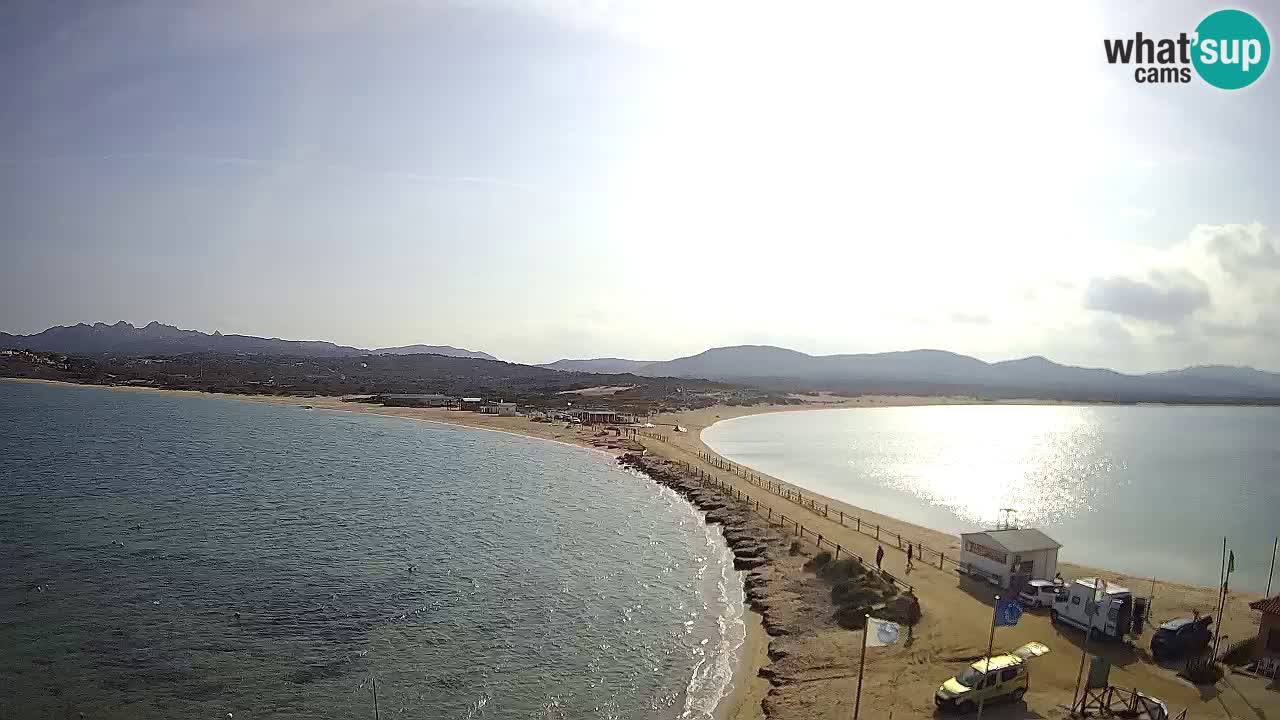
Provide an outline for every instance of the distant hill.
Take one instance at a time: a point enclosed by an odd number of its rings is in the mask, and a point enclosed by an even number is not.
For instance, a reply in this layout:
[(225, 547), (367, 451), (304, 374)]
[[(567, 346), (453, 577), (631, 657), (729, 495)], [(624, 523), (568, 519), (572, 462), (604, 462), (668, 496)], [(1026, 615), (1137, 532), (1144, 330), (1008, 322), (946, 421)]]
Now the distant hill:
[[(619, 358), (565, 359), (535, 367), (502, 362), (504, 369), (471, 365), (463, 374), (492, 372), (500, 378), (523, 372), (610, 375), (630, 374), (650, 378), (678, 378), (725, 382), (787, 392), (824, 390), (847, 395), (878, 393), (927, 395), (959, 394), (993, 398), (1027, 398), (1129, 402), (1244, 402), (1280, 399), (1280, 374), (1245, 367), (1203, 366), (1143, 374), (1126, 374), (1107, 369), (1066, 366), (1038, 356), (991, 363), (949, 351), (930, 349), (868, 354), (813, 355), (774, 346), (747, 345), (715, 348), (691, 356), (665, 361), (644, 361)], [(305, 358), (396, 357), (446, 357), (479, 362), (500, 362), (490, 354), (447, 346), (417, 345), (369, 350), (319, 341), (297, 341), (185, 330), (155, 322), (139, 328), (125, 322), (56, 327), (28, 336), (0, 333), (0, 348), (26, 349), (75, 355), (172, 356), (196, 353)], [(630, 385), (615, 378), (598, 377), (595, 384)], [(544, 381), (545, 387), (558, 387), (569, 378)], [(440, 369), (455, 366), (436, 362), (422, 366)]]
[(499, 359), (485, 352), (467, 350), (445, 345), (441, 346), (416, 344), (405, 346), (373, 349), (371, 353), (377, 355), (401, 355), (432, 354), (450, 357), (471, 358), (490, 360), (497, 360)]
[(651, 361), (645, 361), (616, 358), (596, 358), (592, 359), (563, 359), (550, 363), (539, 365), (540, 367), (567, 372), (583, 372), (605, 374), (638, 373), (641, 369), (654, 363)]
[(465, 350), (449, 346), (417, 345), (369, 350), (321, 341), (297, 341), (214, 332), (210, 334), (153, 322), (141, 328), (123, 321), (112, 324), (100, 323), (52, 327), (42, 332), (26, 336), (0, 333), (0, 348), (24, 349), (82, 355), (111, 354), (169, 356), (195, 352), (236, 353), (310, 357), (345, 357), (371, 354), (390, 355), (432, 354), (453, 357), (498, 360), (488, 353)]
[(0, 333), (0, 348), (18, 348), (74, 354), (96, 354), (109, 353), (139, 355), (173, 355), (196, 352), (241, 353), (326, 357), (362, 355), (368, 351), (321, 341), (296, 341), (231, 334), (224, 335), (219, 332), (208, 334), (198, 331), (181, 329), (154, 321), (140, 329), (125, 321), (112, 324), (100, 323), (52, 327), (42, 332), (26, 336)]
[(1112, 370), (1061, 365), (1039, 356), (992, 363), (946, 351), (922, 350), (882, 353), (815, 356), (788, 349), (769, 346), (736, 346), (711, 349), (693, 356), (646, 364), (632, 371), (637, 375), (697, 378), (776, 387), (822, 388), (845, 393), (896, 392), (917, 394), (960, 393), (989, 396), (1123, 401), (1238, 400), (1280, 398), (1280, 374), (1240, 367), (1210, 366), (1135, 375), (1124, 374)]

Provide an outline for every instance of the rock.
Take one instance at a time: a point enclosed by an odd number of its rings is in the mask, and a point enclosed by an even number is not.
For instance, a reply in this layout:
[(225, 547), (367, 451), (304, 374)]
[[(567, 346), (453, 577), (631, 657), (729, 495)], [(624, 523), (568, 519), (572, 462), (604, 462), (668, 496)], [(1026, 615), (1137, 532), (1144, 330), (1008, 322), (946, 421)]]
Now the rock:
[(735, 570), (748, 570), (760, 567), (767, 563), (767, 559), (760, 557), (735, 557), (734, 562), (734, 566)]
[(788, 681), (776, 670), (770, 667), (766, 666), (758, 669), (758, 676), (766, 679), (775, 687), (782, 685), (788, 684)]

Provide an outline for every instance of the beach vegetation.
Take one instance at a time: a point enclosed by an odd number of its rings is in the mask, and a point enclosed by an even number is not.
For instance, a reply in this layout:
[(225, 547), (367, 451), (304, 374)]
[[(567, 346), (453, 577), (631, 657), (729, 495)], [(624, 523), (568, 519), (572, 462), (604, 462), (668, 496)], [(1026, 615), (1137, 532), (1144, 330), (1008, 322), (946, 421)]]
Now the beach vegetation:
[(1180, 674), (1189, 681), (1198, 685), (1207, 685), (1216, 683), (1222, 677), (1223, 673), (1221, 666), (1215, 661), (1211, 653), (1206, 653), (1190, 657), (1185, 661), (1183, 670)]
[(818, 572), (829, 563), (833, 560), (830, 551), (821, 551), (808, 560), (804, 565), (804, 569), (811, 572)]

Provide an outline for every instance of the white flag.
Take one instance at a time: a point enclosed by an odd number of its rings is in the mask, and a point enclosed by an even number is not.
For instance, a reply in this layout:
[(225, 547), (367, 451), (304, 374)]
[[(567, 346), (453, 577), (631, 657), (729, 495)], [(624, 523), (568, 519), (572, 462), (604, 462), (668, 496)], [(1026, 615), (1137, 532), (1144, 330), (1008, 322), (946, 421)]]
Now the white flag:
[(887, 646), (897, 644), (900, 633), (900, 626), (892, 622), (875, 618), (868, 618), (866, 632), (866, 645), (870, 647)]

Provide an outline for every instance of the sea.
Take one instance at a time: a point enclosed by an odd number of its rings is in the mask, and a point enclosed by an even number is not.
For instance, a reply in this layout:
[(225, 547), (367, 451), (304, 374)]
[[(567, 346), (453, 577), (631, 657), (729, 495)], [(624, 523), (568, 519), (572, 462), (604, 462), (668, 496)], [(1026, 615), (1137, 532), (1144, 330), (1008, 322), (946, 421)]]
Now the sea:
[(1266, 588), (1280, 522), (1280, 407), (1004, 405), (940, 405), (784, 412), (725, 420), (703, 430), (702, 439), (717, 452), (734, 461), (824, 495), (923, 526), (950, 533), (994, 528), (1008, 514), (1015, 526), (1040, 528), (1062, 544), (1060, 558), (1135, 575), (1216, 587), (1222, 574), (1223, 536), (1236, 561), (1229, 587), (1262, 593)]
[(745, 633), (741, 579), (723, 540), (688, 503), (643, 477), (620, 469), (605, 453), (536, 439), (405, 419), (214, 397), (0, 381), (0, 718), (373, 718), (422, 718), (708, 718), (730, 689)]

